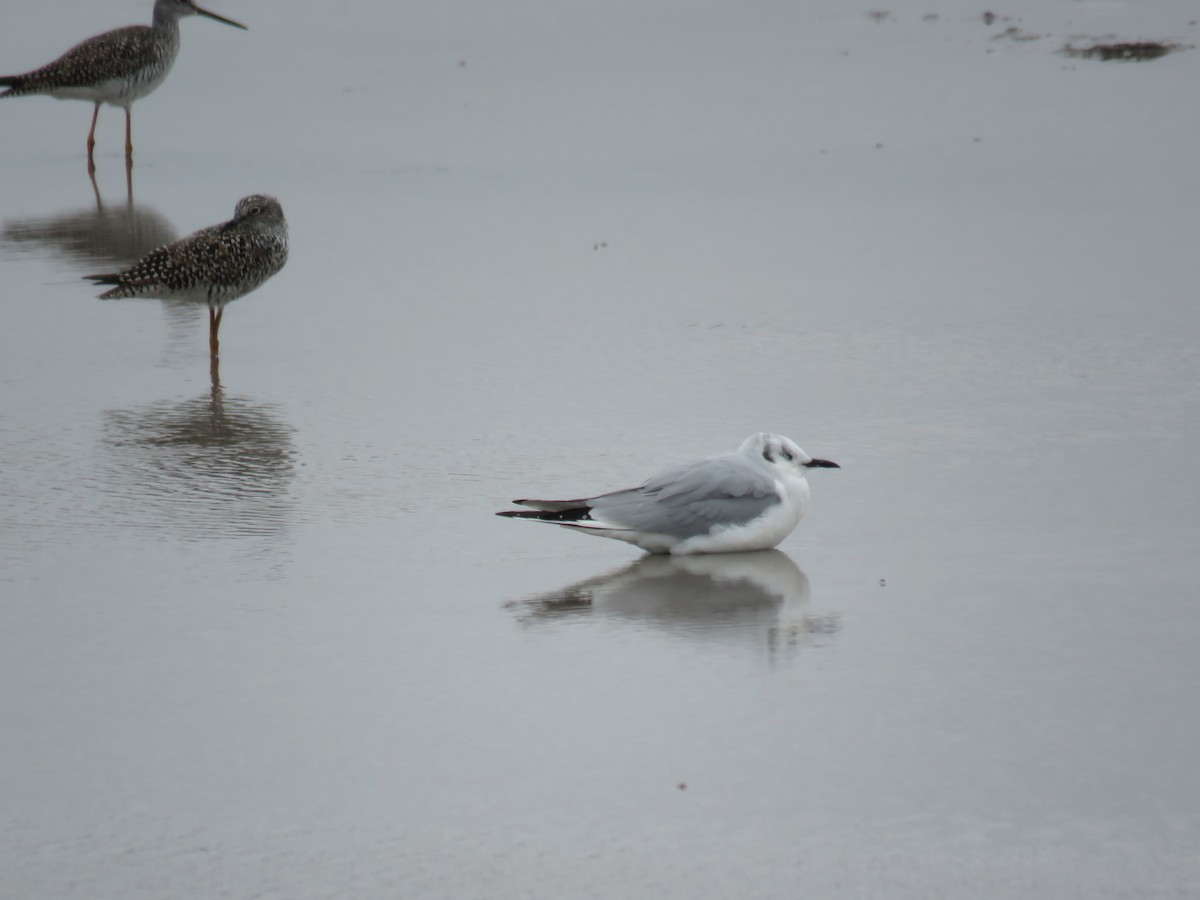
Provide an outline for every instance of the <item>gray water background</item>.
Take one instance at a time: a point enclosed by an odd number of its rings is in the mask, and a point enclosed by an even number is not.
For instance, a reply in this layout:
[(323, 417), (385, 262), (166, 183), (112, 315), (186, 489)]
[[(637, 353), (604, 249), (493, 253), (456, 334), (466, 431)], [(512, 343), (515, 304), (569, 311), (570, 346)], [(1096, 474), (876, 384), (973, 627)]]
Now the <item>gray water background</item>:
[[(134, 205), (126, 205), (120, 110), (101, 111), (96, 201), (83, 164), (89, 106), (31, 97), (0, 102), (0, 294), (0, 896), (28, 898), (641, 897), (1179, 897), (1200, 895), (1198, 480), (1200, 369), (1197, 52), (1136, 65), (1066, 58), (1060, 45), (1102, 35), (1198, 43), (1188, 3), (1012, 3), (990, 27), (961, 5), (890, 4), (884, 17), (838, 3), (239, 3), (209, 1), (251, 31), (188, 19), (176, 71), (134, 110)], [(775, 554), (643, 561), (628, 546), (492, 516), (516, 496), (574, 496), (636, 484), (661, 466), (731, 449), (754, 430), (777, 430), (845, 468), (815, 474), (811, 514)], [(153, 301), (101, 302), (81, 275), (230, 215), (239, 196), (276, 193), (291, 223), (292, 260), (272, 282), (226, 311), (218, 385), (210, 381), (203, 311)], [(0, 69), (34, 68), (88, 34), (149, 18), (148, 2), (112, 2), (70, 11), (15, 0), (4, 7)]]

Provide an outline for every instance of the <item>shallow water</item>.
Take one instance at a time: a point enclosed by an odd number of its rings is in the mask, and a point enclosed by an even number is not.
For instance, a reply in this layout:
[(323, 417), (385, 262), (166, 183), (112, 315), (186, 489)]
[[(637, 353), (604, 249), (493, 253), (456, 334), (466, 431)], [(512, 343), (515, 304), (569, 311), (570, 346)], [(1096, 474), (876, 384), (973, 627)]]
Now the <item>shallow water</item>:
[[(123, 176), (121, 111), (101, 111), (95, 192), (83, 165), (88, 106), (29, 97), (1, 103), (0, 268), (6, 306), (0, 358), (0, 896), (52, 898), (267, 897), (1167, 897), (1200, 893), (1196, 589), (1190, 561), (1200, 540), (1194, 459), (1200, 440), (1195, 51), (1124, 65), (1055, 54), (1075, 34), (1199, 43), (1183, 4), (1019, 4), (1006, 23), (904, 3), (880, 21), (838, 5), (609, 4), (552, 11), (536, 3), (361, 4), (301, 17), (273, 1), (213, 8), (250, 24), (249, 34), (193, 19), (169, 82), (135, 107), (132, 202)], [(627, 546), (491, 515), (518, 495), (573, 496), (635, 484), (660, 466), (730, 449), (755, 430), (778, 430), (844, 469), (815, 473), (811, 514), (776, 553), (644, 560)], [(291, 224), (291, 261), (273, 281), (226, 311), (219, 372), (209, 370), (203, 310), (153, 301), (100, 302), (82, 274), (113, 269), (159, 242), (228, 217), (242, 194), (278, 194)], [(90, 32), (149, 16), (139, 1), (66, 21), (35, 3), (8, 11), (0, 51), (6, 71), (36, 66)], [(1036, 41), (1002, 37), (1015, 22)]]

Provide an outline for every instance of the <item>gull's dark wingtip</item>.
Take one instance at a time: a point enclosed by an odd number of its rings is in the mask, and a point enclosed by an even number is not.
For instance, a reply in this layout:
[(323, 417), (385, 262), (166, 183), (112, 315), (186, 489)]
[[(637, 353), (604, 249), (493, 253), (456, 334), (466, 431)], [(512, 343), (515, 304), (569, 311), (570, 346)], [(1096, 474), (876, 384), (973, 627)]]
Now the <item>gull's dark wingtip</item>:
[(532, 519), (537, 521), (552, 522), (572, 522), (590, 520), (590, 509), (586, 507), (574, 507), (560, 510), (550, 510), (539, 508), (523, 510), (508, 510), (495, 513), (497, 515), (503, 517)]
[(560, 516), (557, 514), (534, 509), (532, 510), (506, 510), (495, 513), (497, 516), (509, 518), (519, 518), (530, 519), (540, 521), (556, 521)]
[[(536, 517), (540, 514), (538, 510), (504, 510), (494, 514), (501, 517), (510, 517), (523, 518)], [(528, 499), (515, 499), (510, 502), (515, 505), (527, 505)]]

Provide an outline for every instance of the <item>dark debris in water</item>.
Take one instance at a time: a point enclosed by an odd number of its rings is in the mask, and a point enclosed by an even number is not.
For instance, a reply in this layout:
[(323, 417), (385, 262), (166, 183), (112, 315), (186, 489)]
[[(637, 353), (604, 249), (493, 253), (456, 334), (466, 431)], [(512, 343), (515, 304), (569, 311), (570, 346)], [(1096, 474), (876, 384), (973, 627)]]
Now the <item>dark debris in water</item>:
[(1087, 47), (1076, 47), (1068, 44), (1063, 47), (1062, 51), (1065, 55), (1076, 58), (1095, 58), (1105, 61), (1147, 61), (1156, 59), (1175, 51), (1186, 49), (1183, 45), (1172, 43), (1153, 41), (1095, 43)]
[(1015, 26), (1011, 26), (991, 37), (993, 41), (1006, 39), (1021, 42), (1039, 40), (1041, 36), (1036, 34), (1026, 32)]

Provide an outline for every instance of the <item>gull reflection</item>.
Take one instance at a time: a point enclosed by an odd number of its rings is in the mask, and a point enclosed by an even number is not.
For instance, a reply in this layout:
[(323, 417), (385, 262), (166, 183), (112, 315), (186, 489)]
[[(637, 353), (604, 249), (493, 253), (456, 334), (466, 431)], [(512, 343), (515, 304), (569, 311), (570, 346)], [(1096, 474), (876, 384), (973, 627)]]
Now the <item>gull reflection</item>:
[(286, 530), (295, 504), (290, 489), (294, 474), (293, 430), (276, 415), (273, 407), (225, 393), (214, 367), (210, 392), (182, 402), (164, 402), (129, 410), (105, 411), (102, 441), (106, 451), (100, 490), (117, 501), (117, 518), (126, 524), (151, 530), (165, 529), (189, 539), (214, 539), (277, 535)]
[(524, 625), (600, 616), (624, 619), (700, 639), (727, 639), (748, 636), (773, 655), (783, 649), (798, 646), (817, 636), (833, 634), (840, 626), (837, 615), (812, 615), (807, 610), (811, 589), (807, 576), (780, 550), (758, 552), (686, 556), (648, 555), (620, 569), (571, 584), (557, 590), (506, 604)]

